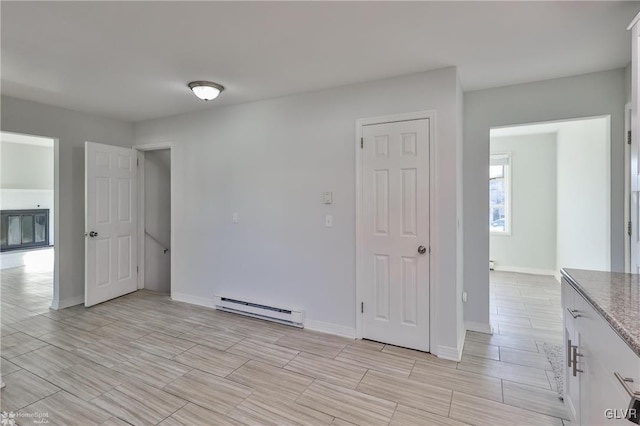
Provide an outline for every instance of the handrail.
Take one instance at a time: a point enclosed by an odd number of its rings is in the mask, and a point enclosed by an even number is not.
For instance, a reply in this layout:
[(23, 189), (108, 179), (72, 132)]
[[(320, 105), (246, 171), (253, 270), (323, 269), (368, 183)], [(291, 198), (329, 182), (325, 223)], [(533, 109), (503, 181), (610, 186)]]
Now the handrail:
[(160, 240), (150, 233), (145, 229), (145, 234), (147, 235), (159, 245), (163, 248), (165, 254), (168, 252), (170, 252), (170, 249), (165, 246), (164, 245)]

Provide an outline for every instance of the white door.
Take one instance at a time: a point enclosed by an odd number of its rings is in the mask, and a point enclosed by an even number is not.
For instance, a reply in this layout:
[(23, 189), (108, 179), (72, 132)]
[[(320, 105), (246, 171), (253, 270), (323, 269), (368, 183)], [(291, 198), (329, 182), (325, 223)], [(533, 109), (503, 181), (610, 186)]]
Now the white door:
[(135, 150), (95, 143), (85, 142), (85, 305), (89, 306), (106, 301), (137, 290), (137, 156)]
[(363, 337), (391, 344), (425, 351), (429, 350), (429, 157), (429, 119), (420, 119), (363, 126), (362, 203), (362, 264), (364, 293), (363, 302)]

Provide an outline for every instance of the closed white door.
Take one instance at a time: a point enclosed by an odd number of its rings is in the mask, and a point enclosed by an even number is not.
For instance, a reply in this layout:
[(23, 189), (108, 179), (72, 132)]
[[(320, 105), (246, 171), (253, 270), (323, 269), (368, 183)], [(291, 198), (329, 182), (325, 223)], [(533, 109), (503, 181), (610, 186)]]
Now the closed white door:
[(137, 290), (137, 156), (135, 150), (101, 144), (85, 142), (85, 306), (91, 306)]
[(362, 203), (362, 264), (364, 292), (362, 311), (363, 319), (363, 337), (382, 342), (425, 351), (429, 350), (429, 125), (429, 119), (413, 120), (363, 126)]

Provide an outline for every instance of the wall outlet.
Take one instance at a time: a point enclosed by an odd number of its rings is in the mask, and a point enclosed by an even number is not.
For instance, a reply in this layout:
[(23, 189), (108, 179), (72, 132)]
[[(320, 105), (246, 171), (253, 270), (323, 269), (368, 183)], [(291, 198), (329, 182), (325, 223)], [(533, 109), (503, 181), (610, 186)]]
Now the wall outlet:
[(325, 226), (328, 227), (332, 227), (333, 225), (333, 216), (331, 215), (326, 215), (325, 218)]
[(463, 302), (467, 302), (467, 293), (468, 292), (464, 291), (462, 293), (462, 300)]
[(239, 217), (237, 212), (235, 212), (236, 213), (233, 213), (232, 217), (232, 221), (235, 225), (236, 224), (239, 222)]

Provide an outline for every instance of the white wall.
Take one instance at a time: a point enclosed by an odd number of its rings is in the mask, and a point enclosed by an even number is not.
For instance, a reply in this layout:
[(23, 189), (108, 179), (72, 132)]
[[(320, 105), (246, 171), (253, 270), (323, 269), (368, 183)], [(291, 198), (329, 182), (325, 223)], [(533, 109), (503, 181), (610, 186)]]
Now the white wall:
[(41, 190), (46, 189), (53, 190), (54, 181), (53, 176), (54, 159), (53, 150), (53, 140), (50, 147), (0, 141), (0, 188), (5, 189), (34, 189)]
[(170, 159), (170, 150), (145, 151), (144, 156), (145, 214), (145, 230), (155, 238), (145, 234), (145, 281), (144, 285), (146, 289), (165, 293), (169, 293), (171, 289), (170, 284), (170, 252), (165, 253), (164, 248), (170, 249), (171, 223)]
[(558, 227), (557, 240), (557, 268), (573, 268), (597, 270), (610, 270), (610, 199), (609, 124), (606, 118), (565, 123), (558, 133), (557, 145), (558, 149), (557, 159), (558, 163), (557, 220)]
[(57, 274), (54, 278), (58, 285), (54, 285), (54, 306), (65, 307), (83, 302), (84, 296), (84, 142), (89, 141), (121, 146), (131, 146), (133, 141), (133, 125), (121, 121), (103, 118), (69, 110), (5, 96), (1, 97), (1, 127), (3, 131), (43, 136), (58, 140), (57, 180), (54, 184), (58, 189), (58, 205), (54, 207), (57, 214), (56, 227), (56, 252)]
[[(215, 293), (224, 293), (249, 296), (253, 299), (304, 308), (311, 321), (353, 335), (355, 324), (355, 119), (423, 110), (436, 110), (436, 176), (435, 213), (438, 226), (432, 233), (432, 267), (437, 269), (437, 329), (434, 336), (439, 346), (457, 349), (459, 325), (456, 277), (457, 266), (456, 211), (457, 163), (459, 101), (456, 93), (457, 75), (455, 67), (441, 70), (229, 107), (210, 108), (216, 103), (202, 104), (203, 112), (138, 123), (135, 127), (136, 144), (172, 142), (174, 187), (173, 296), (207, 304)], [(322, 202), (323, 191), (333, 191), (335, 204), (327, 207)], [(334, 227), (323, 226), (326, 212), (334, 215)], [(239, 224), (232, 224), (233, 212), (239, 213)]]
[(464, 250), (464, 285), (469, 297), (465, 309), (465, 320), (489, 325), (489, 273), (487, 263), (489, 256), (489, 233), (487, 221), (488, 203), (488, 177), (489, 131), (491, 127), (606, 115), (611, 113), (611, 205), (611, 270), (624, 271), (623, 181), (624, 123), (625, 85), (623, 69), (614, 70), (577, 76), (465, 93), (464, 100)]
[(556, 149), (556, 133), (539, 134), (498, 137), (491, 137), (490, 153), (510, 153), (511, 207), (511, 234), (490, 234), (490, 259), (495, 262), (496, 269), (509, 270), (518, 270), (545, 273), (554, 273), (556, 266), (556, 200), (557, 196)]

